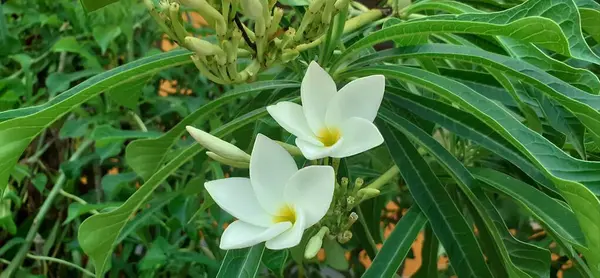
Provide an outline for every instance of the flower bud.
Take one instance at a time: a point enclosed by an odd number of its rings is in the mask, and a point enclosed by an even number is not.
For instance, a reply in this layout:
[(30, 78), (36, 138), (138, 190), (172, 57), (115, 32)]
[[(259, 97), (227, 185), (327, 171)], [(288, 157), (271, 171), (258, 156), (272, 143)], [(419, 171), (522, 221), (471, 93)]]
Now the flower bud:
[(185, 44), (189, 49), (193, 51), (200, 56), (204, 56), (219, 55), (225, 56), (225, 52), (218, 46), (211, 43), (205, 40), (190, 36), (186, 36), (185, 39)]
[(355, 198), (352, 196), (348, 196), (346, 202), (347, 200), (347, 206), (349, 207), (353, 207), (353, 206), (355, 203)]
[(243, 14), (250, 18), (251, 19), (255, 20), (263, 16), (263, 7), (260, 0), (240, 0), (240, 3), (242, 8)]
[(350, 241), (353, 235), (351, 231), (347, 230), (340, 234), (338, 235), (337, 239), (339, 243), (344, 244)]
[(207, 151), (206, 153), (209, 157), (218, 162), (224, 165), (227, 165), (235, 168), (248, 169), (249, 167), (249, 163), (247, 162), (236, 161), (226, 158), (223, 157), (213, 152)]
[(311, 237), (305, 248), (304, 256), (306, 259), (310, 259), (316, 256), (322, 246), (324, 237), (329, 231), (328, 227), (323, 227), (312, 237)]
[(247, 153), (235, 146), (210, 134), (203, 131), (195, 128), (191, 126), (186, 126), (187, 130), (194, 139), (204, 147), (210, 151), (224, 158), (238, 162), (243, 162), (250, 163), (250, 157)]
[(299, 51), (296, 49), (284, 49), (281, 57), (283, 63), (288, 62), (292, 60), (293, 60), (299, 56)]
[(276, 143), (277, 143), (281, 146), (289, 153), (293, 156), (301, 156), (302, 154), (301, 150), (297, 147), (280, 141), (276, 141)]
[(362, 188), (364, 189), (360, 189), (357, 193), (357, 196), (362, 200), (364, 200), (378, 196), (380, 193), (381, 192), (377, 189), (371, 188)]

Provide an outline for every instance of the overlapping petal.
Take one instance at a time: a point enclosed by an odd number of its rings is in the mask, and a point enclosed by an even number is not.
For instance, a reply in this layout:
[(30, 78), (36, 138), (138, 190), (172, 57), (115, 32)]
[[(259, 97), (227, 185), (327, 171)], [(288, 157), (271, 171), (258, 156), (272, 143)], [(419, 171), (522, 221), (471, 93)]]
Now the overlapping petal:
[(330, 75), (315, 62), (311, 62), (303, 79), (301, 85), (301, 95), (302, 107), (307, 120), (307, 122), (311, 129), (315, 134), (324, 126), (324, 122), (327, 109), (330, 100), (337, 93), (336, 85)]
[(351, 156), (369, 150), (382, 144), (384, 141), (383, 137), (376, 126), (370, 121), (363, 118), (354, 117), (347, 120), (341, 125), (342, 137), (340, 141), (341, 146), (333, 150), (330, 155), (331, 157), (340, 158)]
[[(303, 233), (306, 228), (306, 217), (304, 212), (299, 208), (295, 208), (296, 214), (296, 220), (292, 227), (286, 231), (275, 237), (271, 239), (266, 241), (266, 247), (273, 250), (279, 250), (293, 247), (299, 244), (302, 238)], [(289, 223), (288, 221), (283, 223)]]
[(226, 250), (244, 248), (275, 238), (291, 228), (293, 223), (289, 222), (283, 222), (272, 225), (268, 227), (260, 227), (238, 220), (230, 224), (225, 230), (221, 238), (220, 248)]
[(245, 178), (237, 178), (229, 178), (211, 181), (205, 183), (205, 188), (216, 203), (224, 210), (236, 218), (245, 222), (264, 227), (268, 227), (272, 225), (271, 216), (263, 208), (259, 203), (249, 179)]
[(384, 95), (385, 85), (385, 79), (383, 75), (375, 75), (361, 78), (350, 82), (339, 91), (334, 96), (330, 101), (327, 109), (325, 121), (328, 126), (338, 126), (344, 123), (348, 119), (355, 117), (363, 118), (371, 122), (375, 119)]
[(326, 147), (322, 145), (316, 145), (298, 138), (295, 141), (296, 145), (301, 151), (305, 158), (311, 160), (318, 159), (329, 156), (333, 149), (339, 146), (340, 142), (336, 143), (335, 145), (330, 147)]
[(333, 196), (335, 180), (335, 174), (333, 168), (329, 166), (310, 166), (302, 169), (295, 173), (288, 182), (285, 188), (284, 195), (286, 202), (290, 204), (294, 204), (296, 208), (304, 212), (306, 220), (305, 224), (307, 228), (313, 225), (323, 218), (330, 206)]
[(267, 107), (267, 110), (274, 120), (283, 128), (298, 138), (317, 145), (321, 144), (315, 137), (315, 135), (308, 124), (301, 105), (295, 103), (284, 101)]
[(284, 205), (284, 201), (283, 194), (286, 183), (298, 169), (295, 162), (288, 152), (276, 143), (262, 134), (258, 134), (252, 151), (250, 165), (250, 177), (253, 189), (261, 206), (268, 212), (272, 214), (276, 213), (278, 209)]

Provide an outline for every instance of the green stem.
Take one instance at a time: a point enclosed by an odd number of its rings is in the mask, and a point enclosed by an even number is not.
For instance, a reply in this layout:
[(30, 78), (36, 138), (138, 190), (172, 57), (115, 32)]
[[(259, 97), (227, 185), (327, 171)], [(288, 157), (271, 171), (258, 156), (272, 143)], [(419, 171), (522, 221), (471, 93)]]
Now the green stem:
[[(349, 33), (362, 27), (367, 24), (379, 19), (383, 16), (382, 10), (378, 9), (373, 9), (353, 18), (349, 19), (344, 25), (343, 34)], [(305, 44), (298, 45), (295, 49), (301, 52), (314, 47), (318, 46), (324, 40), (325, 36), (324, 35), (309, 43)]]
[[(59, 193), (65, 197), (73, 200), (81, 204), (85, 205), (89, 204), (86, 201), (75, 195), (69, 193), (61, 189)], [(99, 214), (99, 212), (95, 209), (94, 209), (90, 211), (94, 214)]]
[(92, 277), (96, 276), (91, 272), (73, 263), (59, 259), (51, 257), (43, 256), (39, 256), (30, 254), (26, 254), (27, 257), (36, 260), (46, 261), (50, 261), (66, 265), (77, 269), (85, 274), (86, 274)]
[(382, 175), (366, 187), (371, 188), (378, 189), (384, 185), (388, 182), (398, 174), (399, 174), (399, 168), (395, 165), (392, 167)]
[[(54, 201), (54, 200), (60, 192), (67, 179), (65, 174), (61, 171), (60, 175), (51, 191), (42, 205), (39, 212), (35, 217), (31, 226), (26, 236), (25, 241), (21, 246), (17, 254), (13, 259), (7, 268), (0, 276), (0, 278), (5, 278), (12, 277), (15, 271), (19, 268), (28, 252), (39, 229), (41, 224)], [(79, 158), (83, 153), (93, 142), (92, 140), (88, 140), (86, 139), (73, 154), (69, 160), (69, 161), (73, 161)]]
[(146, 126), (139, 116), (135, 112), (131, 111), (129, 111), (129, 113), (133, 118), (137, 125), (138, 125), (139, 129), (145, 132), (147, 132), (148, 131)]
[[(367, 238), (368, 246), (368, 247), (372, 249), (372, 253), (376, 255), (378, 251), (377, 246), (372, 235), (371, 234), (368, 228), (368, 226), (365, 220), (364, 215), (360, 207), (356, 207), (356, 211), (358, 215), (359, 220)], [(372, 261), (375, 258), (371, 258)]]

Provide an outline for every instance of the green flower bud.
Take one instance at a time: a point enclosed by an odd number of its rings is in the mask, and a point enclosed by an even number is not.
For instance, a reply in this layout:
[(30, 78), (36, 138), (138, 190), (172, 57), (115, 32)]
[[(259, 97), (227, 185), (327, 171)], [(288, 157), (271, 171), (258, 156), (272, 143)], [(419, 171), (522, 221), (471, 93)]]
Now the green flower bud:
[(282, 53), (281, 60), (285, 63), (291, 61), (295, 59), (299, 56), (299, 51), (295, 49), (284, 49)]
[(218, 154), (208, 151), (206, 152), (207, 156), (220, 163), (224, 165), (226, 165), (234, 167), (234, 168), (247, 169), (249, 168), (249, 164), (248, 162), (244, 162), (236, 161), (220, 156)]
[(357, 196), (362, 200), (364, 200), (378, 196), (380, 193), (381, 192), (377, 189), (371, 188), (362, 188), (364, 189), (360, 189), (357, 193)]
[(344, 244), (350, 241), (353, 235), (351, 231), (347, 230), (340, 234), (338, 235), (337, 239), (340, 244)]
[(324, 237), (329, 231), (328, 227), (323, 227), (312, 237), (311, 237), (305, 248), (304, 256), (306, 259), (310, 259), (315, 257), (321, 248), (323, 243), (323, 239)]
[(364, 184), (364, 180), (361, 178), (357, 178), (355, 181), (354, 186), (357, 188), (359, 188), (363, 186)]
[(185, 39), (185, 44), (189, 49), (193, 51), (200, 56), (204, 56), (219, 55), (225, 56), (225, 52), (218, 46), (211, 43), (205, 40), (190, 36), (186, 36)]
[(263, 7), (260, 1), (261, 0), (240, 0), (240, 4), (243, 12), (243, 14), (252, 19), (255, 20), (262, 17), (263, 15)]
[(190, 126), (186, 126), (187, 130), (194, 139), (203, 146), (210, 151), (224, 158), (237, 162), (243, 162), (250, 163), (250, 156), (242, 150), (232, 144), (227, 142), (208, 133)]

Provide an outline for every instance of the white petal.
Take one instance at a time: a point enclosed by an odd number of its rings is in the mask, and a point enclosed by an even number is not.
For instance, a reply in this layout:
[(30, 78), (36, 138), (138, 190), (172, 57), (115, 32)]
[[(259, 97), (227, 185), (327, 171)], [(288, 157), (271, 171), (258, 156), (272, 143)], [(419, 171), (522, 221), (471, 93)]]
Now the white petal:
[(211, 181), (205, 183), (205, 188), (216, 203), (224, 210), (236, 218), (245, 222), (251, 223), (256, 226), (267, 227), (272, 226), (272, 220), (270, 216), (259, 203), (255, 194), (252, 186), (248, 178), (237, 178), (229, 178)]
[(280, 102), (275, 105), (271, 105), (267, 107), (267, 110), (273, 119), (283, 128), (297, 137), (315, 144), (319, 144), (319, 142), (315, 135), (309, 126), (301, 106), (296, 103), (284, 101), (285, 102)]
[(304, 212), (306, 220), (306, 228), (310, 227), (322, 219), (331, 205), (334, 191), (335, 177), (334, 169), (330, 166), (309, 166), (298, 170), (287, 183), (284, 194), (286, 202), (293, 205)]
[(264, 209), (274, 215), (284, 204), (283, 194), (286, 183), (298, 169), (296, 164), (293, 158), (285, 149), (275, 142), (261, 134), (258, 134), (252, 151), (250, 165), (250, 178), (255, 193), (260, 204)]
[(249, 247), (254, 245), (271, 239), (281, 234), (292, 227), (291, 222), (282, 222), (274, 224), (269, 227), (260, 227), (238, 220), (230, 224), (226, 229), (221, 237), (220, 248), (225, 250)]
[[(293, 247), (299, 244), (302, 238), (303, 233), (306, 228), (306, 221), (304, 212), (299, 208), (295, 208), (296, 214), (296, 220), (292, 228), (277, 236), (271, 239), (266, 241), (266, 248), (274, 250), (279, 250)], [(288, 221), (284, 223), (289, 223)]]
[(324, 125), (326, 111), (331, 98), (335, 95), (337, 91), (335, 83), (328, 73), (320, 67), (317, 63), (313, 61), (310, 64), (302, 81), (301, 88), (301, 97), (302, 105), (308, 124), (316, 135), (318, 132)]
[(352, 117), (357, 117), (365, 119), (371, 122), (374, 120), (383, 98), (385, 87), (385, 79), (383, 75), (373, 75), (352, 81), (342, 88), (331, 100), (328, 106), (326, 116), (326, 124), (329, 126), (337, 126), (343, 124), (344, 121)]
[[(311, 160), (323, 158), (329, 156), (330, 153), (333, 146), (331, 147), (326, 147), (321, 144), (319, 145), (314, 144), (310, 142), (305, 141), (299, 138), (296, 138), (295, 142), (297, 147), (300, 149), (302, 153), (305, 158)], [(337, 144), (340, 142), (336, 143)]]
[(339, 147), (332, 151), (330, 155), (331, 157), (340, 158), (346, 157), (361, 153), (378, 146), (382, 144), (384, 140), (378, 129), (371, 121), (362, 118), (354, 117), (345, 121), (341, 126), (342, 137)]

